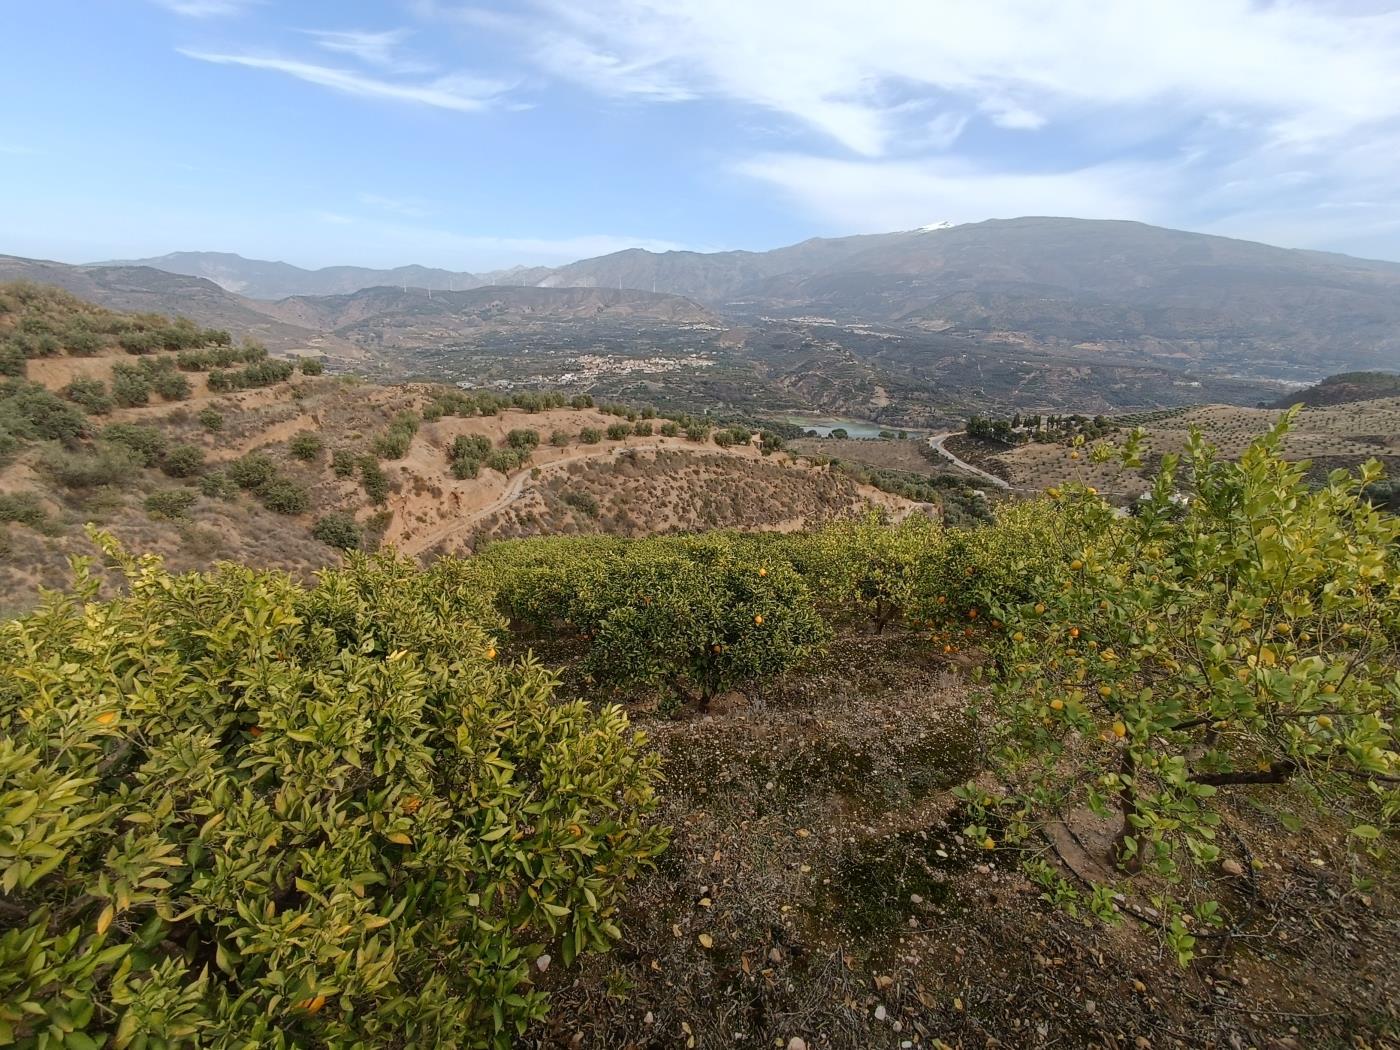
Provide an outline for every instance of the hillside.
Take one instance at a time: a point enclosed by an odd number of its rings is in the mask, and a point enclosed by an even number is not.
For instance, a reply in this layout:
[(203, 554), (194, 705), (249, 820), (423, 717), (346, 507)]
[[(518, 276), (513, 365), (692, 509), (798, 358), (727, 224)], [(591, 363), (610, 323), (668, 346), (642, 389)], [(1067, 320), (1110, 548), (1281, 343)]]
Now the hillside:
[[(305, 574), (337, 559), (337, 549), (391, 543), (410, 553), (470, 548), (489, 536), (530, 534), (549, 527), (527, 508), (571, 499), (591, 509), (570, 530), (640, 535), (684, 526), (757, 528), (829, 520), (879, 505), (905, 515), (916, 505), (776, 449), (744, 431), (740, 440), (702, 420), (657, 418), (654, 413), (536, 394), (505, 395), (421, 384), (377, 386), (348, 377), (321, 376), (320, 358), (278, 361), (256, 342), (155, 315), (114, 313), (49, 287), (0, 284), (0, 609), (22, 609), (66, 577), (65, 557), (91, 549), (80, 527), (95, 521), (135, 548), (165, 554), (175, 568), (194, 568), (218, 557)], [(672, 466), (655, 477), (645, 496), (622, 485), (598, 484), (589, 469), (663, 454)], [(617, 295), (526, 290), (529, 301), (569, 299), (585, 312)], [(626, 507), (633, 498), (686, 511), (678, 516), (632, 517)], [(678, 299), (642, 296), (668, 310)], [(478, 308), (489, 311), (493, 300), (477, 298)]]
[(174, 252), (159, 257), (93, 263), (99, 267), (128, 266), (150, 267), (173, 273), (206, 278), (228, 291), (254, 299), (278, 300), (295, 296), (318, 296), (341, 295), (379, 286), (407, 286), (419, 289), (458, 290), (498, 283), (531, 283), (549, 271), (539, 268), (521, 268), (477, 274), (413, 265), (382, 269), (352, 266), (333, 266), (310, 270), (282, 262), (251, 259), (225, 252)]
[(684, 325), (716, 322), (714, 315), (694, 302), (677, 296), (632, 290), (571, 288), (559, 289), (493, 286), (453, 292), (393, 287), (368, 288), (346, 295), (293, 298), (262, 305), (263, 311), (297, 325), (325, 331), (367, 348), (393, 349), (442, 345), (472, 339), (488, 332), (507, 332), (524, 338), (537, 325), (567, 326), (622, 322)]
[(156, 313), (187, 317), (201, 325), (233, 330), (255, 338), (278, 351), (314, 353), (353, 360), (364, 356), (356, 347), (327, 333), (272, 318), (248, 302), (203, 279), (175, 275), (147, 266), (85, 267), (0, 255), (0, 282), (25, 281), (62, 288), (90, 302), (120, 311)]
[(1272, 407), (1283, 408), (1299, 403), (1314, 407), (1332, 405), (1400, 396), (1400, 374), (1385, 372), (1355, 372), (1330, 376), (1308, 388), (1282, 397)]

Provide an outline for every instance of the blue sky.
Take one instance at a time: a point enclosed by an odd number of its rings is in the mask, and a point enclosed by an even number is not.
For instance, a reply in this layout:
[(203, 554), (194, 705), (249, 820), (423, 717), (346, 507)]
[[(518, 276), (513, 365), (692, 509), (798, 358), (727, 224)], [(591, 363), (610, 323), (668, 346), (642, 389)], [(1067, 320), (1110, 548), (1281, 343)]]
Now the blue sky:
[(806, 238), (1029, 214), (1127, 218), (1284, 244), (1400, 260), (1400, 1), (1174, 0), (527, 0), (505, 3), (440, 0), (49, 0), (7, 5), (0, 58), (0, 252), (77, 261), (218, 249), (305, 265), (422, 263), (469, 270), (565, 261), (627, 247), (760, 250)]

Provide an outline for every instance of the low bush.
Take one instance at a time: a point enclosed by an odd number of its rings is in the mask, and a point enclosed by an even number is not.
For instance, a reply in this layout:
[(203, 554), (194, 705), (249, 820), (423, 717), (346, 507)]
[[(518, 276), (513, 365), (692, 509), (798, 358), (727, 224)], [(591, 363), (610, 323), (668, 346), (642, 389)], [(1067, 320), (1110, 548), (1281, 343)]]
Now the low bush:
[(375, 460), (371, 457), (365, 457), (359, 464), (361, 483), (364, 491), (373, 504), (382, 504), (386, 502), (390, 491), (388, 478)]
[(72, 451), (54, 447), (44, 450), (39, 461), (40, 469), (51, 477), (58, 484), (66, 488), (82, 490), (106, 486), (119, 486), (128, 484), (138, 476), (144, 464), (138, 453), (121, 444), (99, 443), (93, 450)]
[(0, 808), (15, 833), (0, 862), (7, 931), (0, 944), (7, 1040), (33, 1046), (507, 1046), (546, 1011), (546, 994), (529, 979), (536, 959), (548, 951), (560, 966), (618, 939), (617, 900), (629, 877), (661, 850), (665, 839), (644, 822), (655, 806), (656, 757), (645, 757), (621, 710), (555, 700), (552, 675), (534, 662), (504, 667), (493, 660), (495, 621), (467, 584), (464, 563), (449, 560), (423, 572), (410, 563), (355, 555), (308, 591), (284, 574), (229, 567), (205, 574), (169, 576), (155, 559), (131, 559), (106, 541), (128, 578), (127, 596), (98, 602), (98, 581), (80, 573), (73, 596), (50, 596), (35, 613), (0, 624)]
[(570, 439), (568, 433), (562, 430), (556, 429), (551, 433), (550, 440), (550, 444), (555, 447), (565, 447), (569, 445)]
[(0, 386), (0, 433), (11, 435), (16, 441), (33, 440), (55, 440), (69, 445), (87, 433), (89, 424), (85, 415), (71, 403), (38, 385), (24, 382), (9, 381)]
[(346, 449), (337, 449), (332, 452), (331, 461), (332, 472), (338, 478), (348, 478), (354, 474), (358, 460), (353, 453)]
[(311, 431), (304, 431), (295, 435), (289, 443), (289, 450), (292, 456), (300, 460), (309, 462), (317, 459), (323, 451), (324, 443), (320, 435)]
[(273, 479), (277, 474), (276, 464), (263, 453), (250, 453), (229, 463), (226, 468), (226, 474), (231, 481), (241, 488), (251, 490), (259, 488)]
[(188, 489), (168, 489), (151, 493), (145, 500), (145, 510), (154, 517), (172, 519), (185, 518), (196, 501), (195, 491)]
[(283, 476), (275, 475), (262, 483), (255, 489), (255, 494), (260, 502), (268, 509), (280, 514), (293, 515), (304, 513), (310, 508), (311, 502), (310, 493), (306, 488)]
[(167, 440), (163, 431), (155, 426), (122, 422), (110, 424), (103, 429), (100, 435), (103, 441), (123, 445), (135, 453), (144, 467), (153, 467), (159, 464), (167, 450)]
[(205, 463), (205, 454), (203, 449), (192, 444), (182, 443), (169, 448), (160, 465), (163, 472), (172, 478), (187, 478), (194, 477), (202, 473)]
[(590, 427), (584, 427), (579, 434), (579, 443), (589, 445), (597, 444), (602, 440), (603, 434), (598, 428)]
[(114, 406), (113, 398), (109, 395), (106, 383), (99, 379), (78, 377), (74, 379), (60, 391), (63, 397), (81, 407), (90, 414), (108, 414)]
[(355, 550), (359, 548), (363, 537), (361, 528), (352, 515), (335, 511), (318, 519), (314, 524), (311, 531), (314, 537), (327, 545), (344, 550)]
[(212, 407), (202, 409), (197, 416), (198, 421), (203, 428), (212, 433), (218, 433), (224, 429), (225, 424), (224, 415)]
[(509, 448), (527, 453), (540, 445), (540, 435), (537, 430), (526, 428), (517, 428), (509, 431), (506, 437), (506, 443)]
[(608, 426), (606, 432), (607, 440), (618, 441), (625, 440), (632, 432), (632, 426), (627, 423), (616, 423)]
[(0, 522), (21, 524), (37, 529), (43, 528), (48, 522), (48, 516), (37, 493), (30, 492), (15, 492), (11, 493), (0, 493)]
[(299, 369), (303, 375), (312, 376), (317, 376), (323, 374), (324, 370), (324, 363), (320, 358), (304, 357), (299, 360), (298, 365)]

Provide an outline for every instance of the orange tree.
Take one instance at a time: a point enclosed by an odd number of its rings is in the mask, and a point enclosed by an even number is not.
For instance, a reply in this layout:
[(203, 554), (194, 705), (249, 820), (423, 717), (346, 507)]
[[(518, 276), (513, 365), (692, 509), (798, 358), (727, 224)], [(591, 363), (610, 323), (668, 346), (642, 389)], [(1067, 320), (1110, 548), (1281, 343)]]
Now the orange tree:
[(933, 629), (932, 639), (948, 643), (944, 649), (951, 652), (963, 639), (982, 639), (987, 628), (996, 631), (1002, 626), (996, 612), (1031, 597), (1047, 573), (1052, 573), (1084, 539), (1086, 524), (1057, 500), (1039, 499), (1000, 506), (992, 523), (943, 530), (940, 543), (922, 559), (909, 605), (911, 617)]
[(704, 708), (717, 693), (781, 673), (817, 650), (829, 634), (806, 585), (787, 561), (769, 547), (736, 536), (717, 534), (701, 538), (662, 538), (646, 540), (556, 540), (545, 543), (503, 544), (487, 551), (484, 559), (501, 567), (497, 604), (512, 621), (547, 630), (572, 629), (589, 644), (585, 665), (595, 681), (630, 687), (664, 687)]
[(494, 657), (496, 616), (481, 600), (467, 565), (449, 560), (425, 572), (404, 561), (355, 555), (309, 590), (282, 574), (226, 566), (212, 573), (169, 576), (155, 559), (132, 559), (107, 543), (126, 574), (127, 595), (98, 601), (98, 579), (81, 570), (74, 595), (51, 595), (37, 612), (0, 625), (0, 1045), (70, 1047), (508, 1046), (547, 1005), (529, 964), (554, 949), (565, 962), (617, 938), (616, 899), (627, 877), (659, 851), (664, 839), (646, 826), (657, 768), (619, 710), (555, 701), (552, 675), (530, 661), (506, 667)]
[[(1378, 850), (1400, 816), (1397, 645), (1400, 634), (1400, 521), (1371, 507), (1360, 493), (1380, 475), (1376, 465), (1332, 473), (1320, 488), (1308, 484), (1305, 466), (1289, 463), (1279, 453), (1293, 413), (1232, 463), (1195, 433), (1182, 456), (1166, 455), (1149, 496), (1132, 517), (1121, 517), (1089, 490), (1068, 490), (1058, 502), (1085, 535), (1083, 544), (1040, 578), (1032, 600), (991, 606), (1009, 635), (995, 686), (1007, 732), (1001, 767), (1016, 790), (999, 800), (971, 786), (965, 792), (975, 815), (969, 832), (981, 841), (999, 823), (1011, 839), (1026, 839), (1035, 826), (1083, 806), (1117, 827), (1110, 853), (1120, 879), (1144, 884), (1171, 945), (1184, 961), (1192, 956), (1199, 931), (1229, 922), (1206, 876), (1239, 870), (1219, 793), (1253, 785), (1276, 786), (1298, 782), (1345, 820), (1352, 844)], [(1095, 885), (1091, 904), (1106, 917), (1118, 911), (1112, 887)], [(1128, 463), (1138, 463), (1140, 435), (1120, 452)]]
[(867, 619), (878, 634), (892, 623), (899, 623), (914, 606), (921, 587), (940, 552), (945, 533), (939, 523), (923, 515), (914, 514), (897, 524), (888, 524), (880, 513), (872, 511), (861, 518), (838, 522), (809, 535), (796, 537), (786, 542), (786, 552), (823, 603), (835, 617), (852, 612)]

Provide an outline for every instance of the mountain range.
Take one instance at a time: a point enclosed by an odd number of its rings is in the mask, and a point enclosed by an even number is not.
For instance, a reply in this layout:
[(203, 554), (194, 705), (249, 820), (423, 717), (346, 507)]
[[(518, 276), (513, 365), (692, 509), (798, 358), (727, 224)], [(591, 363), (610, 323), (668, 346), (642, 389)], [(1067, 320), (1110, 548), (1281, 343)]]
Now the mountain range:
[[(773, 374), (775, 353), (807, 370), (808, 382), (854, 363), (866, 387), (977, 390), (982, 376), (1001, 376), (988, 387), (1020, 399), (1050, 380), (1078, 393), (1096, 375), (1111, 405), (1151, 403), (1150, 389), (1172, 387), (1174, 399), (1201, 382), (1305, 385), (1331, 373), (1400, 368), (1400, 265), (1154, 227), (1135, 222), (1031, 217), (870, 235), (812, 239), (770, 251), (656, 252), (633, 249), (559, 266), (476, 274), (413, 266), (384, 270), (345, 266), (311, 270), (224, 253), (182, 252), (156, 258), (80, 266), (0, 256), (0, 280), (22, 278), (56, 284), (110, 308), (171, 313), (256, 336), (278, 351), (316, 351), (347, 360), (372, 358), (391, 372), (410, 350), (418, 367), (439, 348), (490, 342), (497, 357), (527, 346), (583, 349), (596, 344), (643, 351), (648, 345), (695, 346), (688, 333), (698, 325), (717, 333), (742, 367)], [(1234, 398), (1277, 397), (1277, 392), (1240, 387)]]

